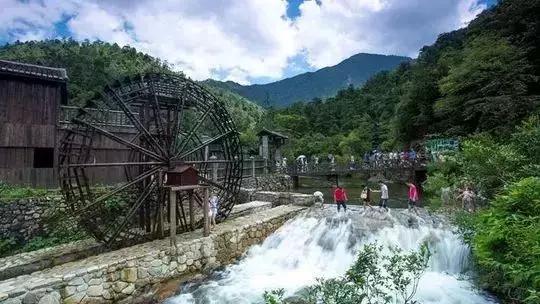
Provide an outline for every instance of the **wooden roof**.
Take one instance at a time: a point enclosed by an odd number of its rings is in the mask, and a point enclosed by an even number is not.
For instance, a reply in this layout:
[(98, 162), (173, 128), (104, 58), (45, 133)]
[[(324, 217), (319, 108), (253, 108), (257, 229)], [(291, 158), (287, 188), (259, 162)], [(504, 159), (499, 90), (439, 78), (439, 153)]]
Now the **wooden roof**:
[(66, 70), (62, 68), (55, 68), (43, 66), (10, 61), (4, 60), (0, 60), (0, 74), (7, 74), (20, 76), (24, 76), (32, 78), (36, 78), (55, 81), (64, 82), (68, 79)]
[(269, 130), (265, 128), (256, 134), (259, 136), (266, 135), (267, 135), (275, 137), (283, 138), (284, 139), (288, 139), (288, 137), (287, 136), (275, 131)]

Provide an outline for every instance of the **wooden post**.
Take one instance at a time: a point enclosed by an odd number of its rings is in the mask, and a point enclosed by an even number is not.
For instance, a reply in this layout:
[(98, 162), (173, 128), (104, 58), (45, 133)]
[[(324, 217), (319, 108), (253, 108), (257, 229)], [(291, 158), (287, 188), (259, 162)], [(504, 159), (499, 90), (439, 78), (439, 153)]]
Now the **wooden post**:
[(190, 225), (190, 229), (193, 231), (195, 229), (194, 210), (194, 195), (193, 191), (195, 190), (190, 190), (189, 193), (189, 209)]
[[(215, 162), (216, 163), (212, 163), (212, 181), (217, 182), (218, 178), (218, 169), (219, 163)], [(217, 156), (213, 155), (210, 158), (210, 160), (215, 161), (217, 160)]]
[(209, 201), (208, 203), (209, 197), (209, 187), (205, 187), (204, 190), (203, 212), (204, 225), (203, 232), (204, 236), (208, 236), (210, 231), (209, 222)]
[[(165, 201), (161, 201), (162, 196), (161, 196), (163, 192), (161, 191), (166, 191), (166, 189), (164, 188), (160, 188), (158, 192), (158, 200), (159, 198), (158, 206), (158, 222), (159, 220), (158, 227), (158, 234), (160, 238), (164, 238), (164, 219), (163, 210), (165, 206)], [(158, 185), (163, 185), (162, 181), (163, 179), (161, 174), (162, 173), (158, 174)]]
[(264, 174), (268, 174), (269, 170), (268, 169), (268, 160), (266, 157), (264, 160)]
[(256, 170), (255, 163), (255, 159), (252, 155), (250, 158), (252, 163), (252, 177), (255, 178), (256, 176), (256, 172), (255, 172)]
[(170, 222), (170, 245), (174, 247), (176, 246), (176, 192), (171, 189), (170, 192), (169, 208)]

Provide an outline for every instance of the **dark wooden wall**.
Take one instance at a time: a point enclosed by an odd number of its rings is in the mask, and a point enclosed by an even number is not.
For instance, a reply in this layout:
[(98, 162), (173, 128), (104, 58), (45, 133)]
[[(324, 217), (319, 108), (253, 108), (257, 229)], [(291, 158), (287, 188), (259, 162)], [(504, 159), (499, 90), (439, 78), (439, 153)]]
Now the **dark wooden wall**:
[(65, 83), (10, 75), (0, 75), (0, 180), (12, 184), (49, 187), (56, 185), (56, 178), (54, 166), (50, 168), (34, 168), (34, 154), (36, 148), (47, 148), (56, 149), (58, 111), (65, 94)]

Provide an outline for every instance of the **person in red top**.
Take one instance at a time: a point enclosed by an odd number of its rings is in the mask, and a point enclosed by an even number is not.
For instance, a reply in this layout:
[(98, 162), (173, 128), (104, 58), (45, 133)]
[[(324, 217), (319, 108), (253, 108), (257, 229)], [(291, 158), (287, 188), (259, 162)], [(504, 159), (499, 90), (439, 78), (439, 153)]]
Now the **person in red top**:
[(333, 195), (334, 199), (334, 201), (337, 205), (337, 211), (339, 212), (341, 208), (341, 205), (343, 208), (345, 212), (346, 210), (346, 203), (348, 200), (348, 198), (345, 189), (338, 185), (336, 185)]
[(410, 182), (406, 184), (409, 188), (408, 195), (408, 208), (410, 211), (411, 207), (412, 207), (415, 212), (418, 213), (416, 207), (417, 203), (419, 199), (418, 190), (414, 183)]

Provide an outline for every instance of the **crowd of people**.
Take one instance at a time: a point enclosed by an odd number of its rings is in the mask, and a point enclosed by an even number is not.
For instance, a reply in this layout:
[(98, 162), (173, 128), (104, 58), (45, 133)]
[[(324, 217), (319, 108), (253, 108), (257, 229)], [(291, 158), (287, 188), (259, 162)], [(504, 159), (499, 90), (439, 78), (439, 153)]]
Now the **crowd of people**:
[(419, 152), (411, 148), (412, 149), (397, 152), (399, 151), (383, 152), (378, 150), (374, 150), (370, 152), (366, 152), (363, 157), (363, 164), (372, 167), (386, 167), (409, 166), (427, 159), (425, 153)]

